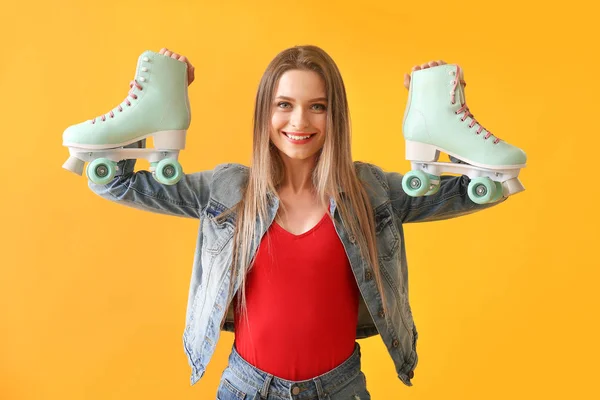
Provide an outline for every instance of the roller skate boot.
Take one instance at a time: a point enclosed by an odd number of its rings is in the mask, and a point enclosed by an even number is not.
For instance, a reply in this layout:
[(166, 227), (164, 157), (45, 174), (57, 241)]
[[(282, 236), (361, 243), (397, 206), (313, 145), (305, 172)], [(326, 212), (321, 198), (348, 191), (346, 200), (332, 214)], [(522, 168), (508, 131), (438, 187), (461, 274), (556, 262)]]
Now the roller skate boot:
[[(180, 150), (184, 149), (187, 130), (191, 121), (191, 115), (188, 96), (187, 65), (183, 62), (151, 51), (145, 51), (139, 56), (134, 79), (130, 83), (130, 91), (122, 103), (108, 113), (90, 120), (68, 127), (63, 134), (63, 146), (68, 147), (70, 155), (63, 168), (82, 176), (85, 161), (89, 163), (86, 170), (88, 179), (97, 184), (106, 184), (113, 179), (117, 171), (117, 162), (126, 159), (147, 159), (150, 163), (150, 170), (157, 182), (169, 185), (177, 183), (184, 174), (178, 159)], [(153, 138), (154, 148), (145, 148), (146, 138)]]
[[(436, 193), (439, 189), (441, 173), (447, 173), (467, 175), (471, 179), (468, 189), (468, 196), (474, 203), (483, 204), (498, 201), (501, 197), (515, 194), (525, 189), (518, 178), (520, 169), (526, 167), (526, 154), (520, 149), (503, 141), (486, 129), (476, 120), (466, 104), (463, 82), (463, 71), (458, 65), (446, 64), (412, 72), (409, 90), (409, 95), (403, 121), (403, 132), (406, 143), (406, 159), (410, 161), (412, 170), (403, 177), (402, 185), (405, 192), (412, 197), (426, 196)], [(440, 152), (446, 153), (452, 162), (439, 162)]]

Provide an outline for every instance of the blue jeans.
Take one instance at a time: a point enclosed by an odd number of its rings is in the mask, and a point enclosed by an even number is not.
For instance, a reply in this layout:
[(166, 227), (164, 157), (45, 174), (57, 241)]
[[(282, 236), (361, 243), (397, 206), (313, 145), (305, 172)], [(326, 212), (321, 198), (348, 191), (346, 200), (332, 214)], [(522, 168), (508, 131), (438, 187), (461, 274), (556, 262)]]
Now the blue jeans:
[(341, 364), (335, 368), (321, 375), (311, 379), (302, 381), (291, 381), (279, 378), (256, 368), (241, 357), (233, 345), (229, 358), (229, 364), (223, 372), (217, 392), (217, 400), (340, 400), (370, 400), (370, 395), (366, 387), (366, 376), (361, 370), (360, 345), (356, 342), (353, 354)]

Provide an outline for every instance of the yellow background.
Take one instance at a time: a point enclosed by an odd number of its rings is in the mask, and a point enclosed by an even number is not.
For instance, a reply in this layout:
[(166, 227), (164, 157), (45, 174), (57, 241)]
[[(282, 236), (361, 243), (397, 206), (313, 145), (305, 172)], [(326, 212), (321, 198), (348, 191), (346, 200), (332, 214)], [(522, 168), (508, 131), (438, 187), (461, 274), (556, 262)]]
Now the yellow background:
[(269, 61), (282, 49), (298, 44), (317, 44), (335, 59), (345, 80), (351, 109), (354, 159), (380, 164), (385, 170), (408, 171), (401, 126), (407, 96), (402, 77), (413, 65), (439, 59), (460, 64), (465, 70), (467, 103), (477, 119), (501, 138), (526, 150), (529, 164), (520, 177), (528, 190), (485, 212), (448, 221), (405, 226), (409, 262), (410, 298), (419, 334), (419, 361), (411, 389), (402, 384), (379, 336), (363, 340), (363, 365), (373, 399), (597, 399), (598, 357), (598, 194), (597, 169), (599, 92), (597, 11), (577, 0), (564, 3), (513, 1), (485, 3), (478, 0), (450, 1), (289, 2), (123, 1), (88, 2), (59, 0), (51, 2), (3, 2), (2, 9), (0, 71), (1, 160), (0, 213), (0, 398), (9, 400), (52, 399), (213, 399), (234, 337), (224, 332), (204, 378), (192, 388), (181, 339), (198, 221), (151, 214), (111, 203), (88, 191), (87, 180), (61, 168), (69, 153), (61, 144), (65, 127), (108, 112), (126, 97), (140, 52), (168, 47), (189, 57), (196, 67), (196, 80), (189, 90), (193, 116), (187, 144), (179, 159), (187, 173), (212, 168), (220, 162), (250, 162), (253, 103), (258, 82)]

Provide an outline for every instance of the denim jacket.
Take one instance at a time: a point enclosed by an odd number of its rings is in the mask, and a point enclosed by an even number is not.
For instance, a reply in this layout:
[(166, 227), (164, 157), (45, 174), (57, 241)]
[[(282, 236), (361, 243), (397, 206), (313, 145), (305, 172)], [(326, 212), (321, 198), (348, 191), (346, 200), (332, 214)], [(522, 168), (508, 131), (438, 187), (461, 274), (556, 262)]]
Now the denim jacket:
[[(222, 164), (211, 170), (185, 175), (177, 184), (170, 186), (157, 183), (148, 171), (134, 171), (135, 160), (125, 160), (118, 164), (119, 175), (106, 185), (88, 184), (92, 191), (106, 199), (139, 209), (159, 213), (199, 219), (199, 227), (188, 298), (183, 344), (191, 370), (191, 386), (201, 379), (214, 352), (221, 330), (234, 332), (233, 302), (228, 302), (235, 214), (231, 214), (220, 224), (215, 217), (241, 200), (241, 188), (249, 175), (249, 168), (238, 164)], [(329, 207), (337, 233), (344, 247), (361, 294), (356, 339), (380, 335), (395, 366), (397, 376), (405, 385), (410, 386), (418, 359), (416, 348), (418, 335), (409, 303), (408, 288), (408, 275), (403, 223), (441, 220), (469, 214), (498, 204), (507, 198), (488, 205), (479, 205), (471, 201), (467, 194), (468, 176), (442, 176), (440, 190), (432, 196), (414, 198), (405, 194), (402, 188), (402, 174), (385, 171), (370, 163), (354, 162), (355, 169), (369, 195), (375, 219), (376, 239), (385, 294), (389, 315), (385, 314), (373, 274), (360, 254), (356, 239), (344, 229), (335, 201), (331, 198)], [(255, 254), (261, 239), (275, 217), (279, 204), (278, 196), (273, 196), (268, 212), (268, 222), (262, 231), (258, 225), (251, 256)]]

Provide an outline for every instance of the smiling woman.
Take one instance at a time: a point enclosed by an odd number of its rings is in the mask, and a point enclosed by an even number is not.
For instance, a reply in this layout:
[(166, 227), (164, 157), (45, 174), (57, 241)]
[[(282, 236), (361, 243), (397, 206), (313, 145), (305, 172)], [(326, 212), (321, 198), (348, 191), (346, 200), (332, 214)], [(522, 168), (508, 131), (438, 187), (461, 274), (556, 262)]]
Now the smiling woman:
[[(234, 271), (234, 282), (241, 288), (235, 295), (235, 316), (236, 350), (241, 357), (260, 369), (289, 380), (308, 379), (334, 369), (354, 354), (359, 295), (348, 259), (334, 227), (332, 204), (339, 204), (338, 213), (348, 216), (351, 204), (339, 202), (339, 186), (349, 187), (347, 193), (364, 219), (362, 227), (350, 218), (344, 218), (350, 230), (354, 224), (353, 237), (374, 238), (360, 233), (360, 229), (368, 229), (369, 207), (354, 170), (347, 126), (347, 104), (341, 77), (335, 65), (325, 52), (315, 46), (298, 46), (280, 53), (267, 68), (259, 86), (255, 115), (254, 156), (244, 200), (237, 205), (238, 228), (234, 237), (234, 246), (240, 249), (233, 254), (233, 265), (240, 261), (248, 270)], [(261, 246), (253, 260), (247, 259), (248, 242), (245, 233), (257, 230), (256, 216), (263, 210), (268, 210), (265, 219), (274, 221), (264, 235), (264, 242), (280, 243), (267, 251)], [(286, 310), (293, 310), (296, 315), (314, 315), (309, 320), (302, 318), (293, 323), (284, 317), (278, 332), (267, 333), (260, 328), (272, 325), (275, 315), (287, 315)], [(336, 303), (337, 317), (322, 319), (309, 310), (326, 305)], [(311, 276), (319, 270), (326, 273), (317, 281), (289, 275), (294, 271)], [(279, 207), (273, 208), (266, 201), (271, 193), (275, 193)], [(272, 290), (262, 286), (269, 282), (277, 288)], [(288, 286), (295, 278), (298, 284), (293, 289)], [(366, 246), (364, 256), (370, 256)], [(338, 290), (331, 290), (332, 284), (337, 286)], [(297, 360), (291, 366), (288, 360)], [(316, 352), (320, 357), (309, 356)], [(269, 313), (264, 312), (268, 303)]]
[[(425, 198), (408, 197), (402, 189), (402, 174), (384, 171), (375, 165), (352, 161), (349, 112), (344, 82), (334, 61), (322, 48), (308, 45), (283, 49), (267, 66), (257, 90), (254, 118), (252, 166), (227, 163), (217, 166), (213, 170), (181, 175), (165, 184), (157, 182), (149, 171), (134, 171), (135, 159), (120, 160), (115, 178), (90, 183), (90, 188), (105, 198), (149, 211), (202, 219), (189, 293), (183, 344), (192, 370), (192, 385), (202, 378), (223, 330), (235, 332), (235, 342), (217, 392), (219, 400), (276, 397), (288, 400), (301, 393), (304, 398), (370, 399), (361, 365), (361, 350), (356, 340), (379, 334), (393, 362), (397, 376), (409, 387), (417, 364), (417, 333), (408, 299), (407, 269), (402, 227), (403, 222), (446, 219), (491, 207), (472, 203), (467, 195), (468, 177), (443, 177), (438, 191)], [(160, 53), (144, 52), (139, 61), (140, 80), (131, 98), (143, 105), (135, 108), (138, 112), (149, 103), (145, 97), (169, 87), (183, 117), (176, 133), (183, 136), (189, 124), (187, 87), (194, 79), (194, 68), (187, 58), (163, 48)], [(164, 144), (171, 146), (173, 131), (149, 127), (153, 130), (119, 143), (132, 147), (144, 147), (144, 138), (159, 133)], [(134, 119), (118, 111), (93, 127), (122, 126)], [(83, 123), (86, 135), (76, 132), (71, 139), (107, 141), (106, 134), (87, 135), (90, 125)], [(105, 128), (117, 136), (129, 131)], [(444, 63), (432, 62), (421, 68), (432, 68)], [(151, 70), (153, 79), (147, 81), (143, 75)], [(148, 85), (156, 85), (158, 90), (142, 90)], [(138, 119), (147, 122), (147, 112)]]

